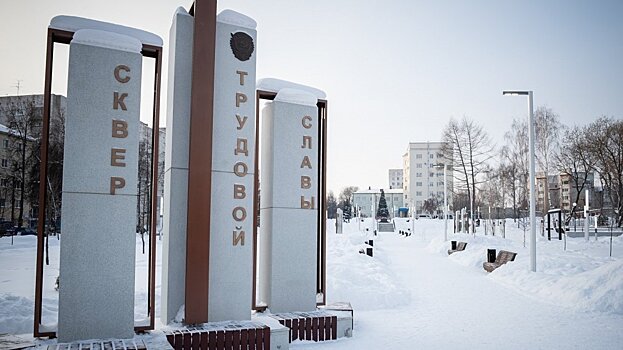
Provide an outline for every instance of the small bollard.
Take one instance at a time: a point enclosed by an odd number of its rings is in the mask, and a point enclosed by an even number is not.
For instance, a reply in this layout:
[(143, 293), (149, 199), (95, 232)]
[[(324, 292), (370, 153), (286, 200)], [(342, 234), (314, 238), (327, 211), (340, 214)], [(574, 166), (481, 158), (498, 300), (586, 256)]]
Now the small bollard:
[(366, 254), (371, 257), (373, 257), (373, 249), (372, 247), (368, 247), (367, 249), (366, 247)]
[(452, 242), (451, 240), (451, 250), (456, 250), (457, 245), (457, 241), (453, 240)]
[(496, 259), (496, 249), (487, 249), (487, 262), (492, 263), (494, 263)]

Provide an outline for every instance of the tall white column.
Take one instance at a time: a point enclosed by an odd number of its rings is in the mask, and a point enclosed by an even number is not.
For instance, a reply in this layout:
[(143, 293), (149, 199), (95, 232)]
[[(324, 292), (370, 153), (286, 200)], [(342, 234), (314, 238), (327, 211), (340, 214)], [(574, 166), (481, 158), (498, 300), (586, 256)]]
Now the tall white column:
[(174, 15), (170, 30), (167, 107), (166, 122), (166, 145), (164, 175), (164, 203), (162, 261), (161, 306), (160, 318), (164, 324), (171, 322), (185, 302), (186, 240), (187, 221), (190, 115), (192, 59), (193, 17), (180, 7)]
[(263, 112), (262, 129), (260, 230), (261, 247), (260, 278), (260, 300), (265, 302), (272, 312), (312, 311), (316, 308), (317, 255), (318, 205), (321, 199), (317, 197), (319, 184), (318, 169), (319, 154), (317, 97), (305, 91), (289, 88), (282, 88), (278, 93), (274, 101), (267, 104)]
[(99, 338), (133, 338), (134, 312), (137, 183), (142, 57), (140, 53), (142, 44), (135, 38), (103, 31), (85, 29), (76, 32), (70, 45), (63, 178), (63, 229), (60, 254), (60, 276), (58, 337), (61, 342)]
[(253, 19), (230, 10), (225, 10), (217, 15), (216, 36), (213, 137), (212, 151), (213, 153), (212, 168), (209, 272), (208, 321), (242, 320), (251, 318), (251, 308), (253, 273), (253, 240), (254, 226), (253, 196), (255, 189), (254, 183), (256, 60), (257, 52), (256, 23)]

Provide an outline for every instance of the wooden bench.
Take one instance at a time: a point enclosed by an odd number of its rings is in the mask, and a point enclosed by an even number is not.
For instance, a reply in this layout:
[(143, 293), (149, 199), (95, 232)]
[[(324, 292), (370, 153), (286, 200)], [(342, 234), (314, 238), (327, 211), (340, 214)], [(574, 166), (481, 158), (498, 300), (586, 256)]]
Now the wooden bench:
[(456, 249), (449, 249), (448, 251), (448, 255), (450, 255), (456, 252), (463, 251), (465, 250), (467, 243), (468, 242), (457, 242)]
[(510, 261), (514, 261), (515, 257), (516, 257), (517, 253), (512, 252), (503, 250), (500, 250), (494, 262), (485, 262), (483, 263), (483, 267), (486, 271), (491, 272), (493, 271), (502, 265), (505, 264)]

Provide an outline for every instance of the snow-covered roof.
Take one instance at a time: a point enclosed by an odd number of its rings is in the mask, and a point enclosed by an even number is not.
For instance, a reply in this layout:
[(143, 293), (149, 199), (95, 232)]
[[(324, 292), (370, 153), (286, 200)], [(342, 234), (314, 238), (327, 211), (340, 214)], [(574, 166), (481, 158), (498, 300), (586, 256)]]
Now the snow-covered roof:
[(124, 51), (140, 53), (142, 46), (141, 42), (137, 39), (133, 37), (117, 33), (92, 29), (82, 29), (77, 31), (76, 31), (71, 42), (74, 43), (84, 44), (88, 45), (114, 49)]
[(74, 16), (59, 15), (53, 18), (50, 22), (49, 28), (76, 32), (82, 29), (92, 29), (116, 33), (132, 37), (138, 39), (143, 44), (163, 47), (163, 40), (157, 35), (143, 30), (106, 22), (99, 21), (91, 19)]
[(220, 22), (233, 25), (242, 27), (254, 30), (256, 29), (257, 25), (256, 21), (249, 17), (245, 15), (229, 9), (221, 11), (217, 16), (217, 21)]
[(317, 99), (326, 99), (326, 93), (319, 89), (292, 82), (274, 78), (264, 78), (257, 81), (257, 89), (260, 90), (268, 91), (277, 93), (281, 90), (287, 88), (301, 90), (316, 96)]
[[(379, 194), (380, 196), (380, 189), (366, 189), (362, 190), (359, 190), (353, 193), (356, 194)], [(402, 194), (404, 190), (400, 189), (383, 189), (385, 194)]]

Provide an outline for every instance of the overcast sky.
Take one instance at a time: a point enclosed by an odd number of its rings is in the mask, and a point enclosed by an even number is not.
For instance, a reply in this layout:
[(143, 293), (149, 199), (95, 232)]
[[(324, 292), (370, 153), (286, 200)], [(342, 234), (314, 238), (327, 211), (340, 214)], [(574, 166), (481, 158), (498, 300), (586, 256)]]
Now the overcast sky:
[[(462, 1), (436, 1), (266, 0), (220, 0), (219, 11), (228, 8), (247, 14), (258, 22), (257, 78), (276, 77), (320, 88), (327, 93), (329, 102), (328, 187), (336, 192), (347, 185), (387, 187), (387, 169), (401, 167), (401, 159), (410, 141), (437, 141), (450, 117), (459, 118), (465, 115), (482, 124), (499, 146), (513, 119), (527, 117), (528, 107), (526, 97), (502, 97), (502, 89), (534, 90), (535, 107), (545, 105), (559, 114), (563, 123), (583, 125), (603, 115), (623, 119), (623, 1), (542, 1), (536, 0), (508, 1), (468, 0)], [(14, 1), (2, 0), (0, 6), (0, 95), (14, 95), (18, 79), (21, 94), (42, 93), (47, 25), (52, 17), (63, 14), (93, 18), (143, 29), (161, 35), (165, 44), (163, 88), (166, 92), (168, 35), (172, 15), (178, 6), (189, 8), (191, 1), (167, 0), (46, 0)], [(64, 94), (66, 78), (66, 49), (60, 46), (56, 63), (54, 92)], [(162, 93), (162, 117), (166, 108), (166, 93)]]

